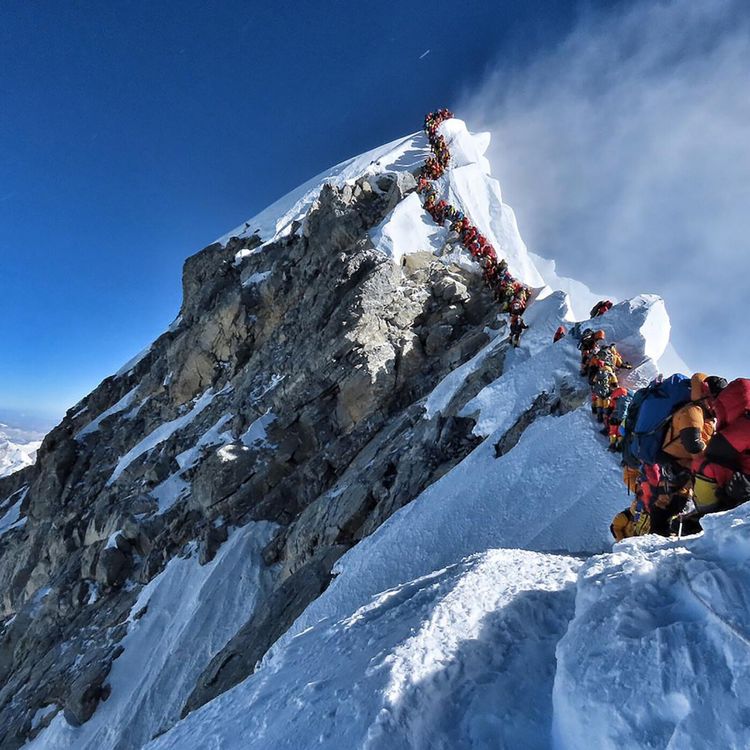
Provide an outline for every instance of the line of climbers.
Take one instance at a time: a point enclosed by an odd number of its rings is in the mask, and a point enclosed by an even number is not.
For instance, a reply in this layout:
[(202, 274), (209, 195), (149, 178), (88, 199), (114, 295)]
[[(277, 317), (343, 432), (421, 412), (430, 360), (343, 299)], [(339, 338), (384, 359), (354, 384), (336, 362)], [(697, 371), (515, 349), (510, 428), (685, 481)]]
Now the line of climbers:
[[(577, 324), (570, 335), (580, 339), (581, 373), (591, 384), (591, 409), (608, 440), (610, 451), (622, 453), (623, 477), (629, 492), (636, 496), (630, 506), (616, 515), (610, 528), (616, 540), (649, 533), (669, 536), (674, 530), (696, 532), (700, 530), (699, 518), (705, 514), (728, 509), (750, 500), (750, 379), (737, 379), (728, 384), (724, 378), (696, 373), (690, 378), (681, 374), (656, 378), (646, 387), (633, 392), (619, 383), (616, 371), (633, 367), (623, 359), (614, 344), (606, 344), (604, 331), (587, 329), (581, 333)], [(446, 108), (427, 114), (424, 125), (432, 153), (419, 171), (417, 191), (422, 196), (424, 208), (439, 226), (447, 223), (482, 269), (484, 280), (505, 313), (510, 313), (510, 343), (518, 347), (522, 332), (528, 327), (522, 318), (532, 291), (509, 273), (506, 260), (498, 260), (495, 249), (463, 213), (439, 197), (433, 183), (444, 175), (451, 158), (445, 138), (438, 132), (439, 126), (454, 115)], [(592, 319), (608, 313), (613, 302), (601, 299), (589, 312)], [(555, 343), (568, 334), (563, 325), (553, 334)]]
[(591, 387), (591, 409), (598, 422), (603, 423), (602, 433), (609, 437), (609, 451), (621, 451), (621, 437), (620, 428), (627, 408), (633, 396), (627, 389), (620, 386), (616, 371), (622, 369), (632, 369), (632, 365), (624, 361), (614, 344), (606, 344), (604, 330), (593, 330), (589, 328), (583, 331), (578, 347), (581, 351), (581, 375), (586, 377)]
[(519, 346), (521, 333), (528, 327), (522, 318), (527, 306), (531, 292), (529, 288), (510, 274), (507, 262), (503, 259), (498, 260), (496, 251), (490, 243), (461, 211), (439, 198), (433, 182), (442, 177), (450, 162), (450, 154), (445, 138), (437, 131), (442, 122), (453, 117), (453, 113), (446, 109), (440, 109), (425, 116), (424, 127), (433, 154), (427, 158), (419, 173), (417, 191), (422, 196), (423, 206), (437, 224), (443, 226), (447, 222), (462, 244), (481, 267), (484, 282), (492, 292), (495, 299), (500, 305), (500, 311), (510, 313), (510, 342), (515, 347)]
[[(571, 334), (580, 339), (581, 373), (591, 384), (591, 409), (608, 440), (610, 451), (622, 452), (623, 478), (629, 491), (636, 496), (630, 506), (616, 515), (610, 528), (616, 540), (652, 532), (668, 537), (676, 527), (689, 532), (700, 530), (699, 518), (706, 513), (729, 509), (750, 499), (750, 379), (737, 379), (728, 384), (724, 378), (696, 373), (690, 378), (680, 373), (665, 379), (661, 376), (634, 393), (619, 383), (616, 370), (633, 368), (622, 357), (614, 344), (606, 344), (604, 331), (588, 329), (579, 334), (577, 325)], [(432, 152), (419, 172), (417, 192), (422, 196), (424, 208), (439, 226), (449, 222), (451, 229), (482, 268), (484, 280), (505, 313), (510, 313), (511, 344), (518, 346), (522, 332), (528, 327), (522, 318), (530, 297), (530, 289), (510, 275), (506, 260), (498, 260), (495, 249), (463, 213), (439, 197), (433, 183), (442, 177), (451, 160), (446, 140), (438, 131), (440, 124), (454, 115), (446, 108), (427, 114), (424, 124)], [(590, 311), (591, 319), (605, 314), (612, 308), (612, 301), (602, 299)], [(555, 343), (567, 334), (563, 325), (554, 334)]]
[(696, 533), (701, 530), (699, 519), (707, 513), (730, 509), (750, 499), (750, 379), (740, 378), (728, 383), (724, 378), (697, 373), (690, 377), (680, 374), (654, 379), (649, 385), (634, 392), (619, 384), (616, 371), (631, 366), (622, 359), (614, 345), (606, 343), (604, 331), (587, 329), (580, 335), (581, 375), (588, 378), (592, 391), (592, 412), (603, 425), (601, 432), (609, 436), (609, 450), (622, 452), (623, 480), (634, 499), (630, 506), (616, 515), (610, 527), (615, 540), (651, 533), (668, 536), (674, 533)]

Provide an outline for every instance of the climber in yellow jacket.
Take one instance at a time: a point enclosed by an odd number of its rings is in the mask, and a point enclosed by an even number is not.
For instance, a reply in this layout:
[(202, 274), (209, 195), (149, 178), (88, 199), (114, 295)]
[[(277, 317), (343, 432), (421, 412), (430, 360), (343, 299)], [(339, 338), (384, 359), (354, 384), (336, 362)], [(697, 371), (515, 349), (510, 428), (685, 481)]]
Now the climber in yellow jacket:
[(631, 505), (620, 512), (614, 517), (610, 526), (610, 530), (616, 542), (620, 541), (627, 538), (644, 535), (650, 533), (650, 517), (643, 507), (643, 503), (638, 497), (632, 501)]

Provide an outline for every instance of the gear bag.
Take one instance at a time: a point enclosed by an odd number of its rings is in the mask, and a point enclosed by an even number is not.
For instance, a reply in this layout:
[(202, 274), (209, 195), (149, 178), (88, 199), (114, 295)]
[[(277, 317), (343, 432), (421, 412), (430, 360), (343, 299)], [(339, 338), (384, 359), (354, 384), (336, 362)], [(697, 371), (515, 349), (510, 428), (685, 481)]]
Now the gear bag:
[(714, 405), (718, 421), (719, 432), (723, 430), (744, 415), (750, 410), (750, 379), (739, 378), (730, 382), (714, 401)]
[(610, 417), (610, 421), (620, 424), (624, 421), (630, 405), (633, 400), (633, 393), (628, 390), (627, 394), (621, 396), (616, 400), (614, 409)]
[(675, 374), (666, 379), (654, 382), (645, 388), (637, 391), (629, 406), (623, 426), (623, 460), (628, 466), (637, 467), (642, 463), (657, 464), (665, 432), (674, 411), (691, 400), (691, 379), (681, 374)]
[(700, 515), (714, 511), (719, 510), (721, 502), (721, 498), (718, 491), (718, 485), (716, 480), (697, 471), (694, 478), (693, 500), (696, 510)]
[(603, 399), (608, 398), (612, 391), (611, 376), (610, 371), (604, 368), (602, 368), (597, 371), (592, 384), (592, 391), (598, 398)]

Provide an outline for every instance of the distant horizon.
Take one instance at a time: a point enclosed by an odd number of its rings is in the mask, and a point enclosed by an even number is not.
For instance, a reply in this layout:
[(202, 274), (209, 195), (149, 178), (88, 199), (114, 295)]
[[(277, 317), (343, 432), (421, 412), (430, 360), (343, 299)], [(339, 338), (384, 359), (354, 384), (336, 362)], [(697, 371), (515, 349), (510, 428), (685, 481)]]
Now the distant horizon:
[(34, 432), (40, 435), (46, 434), (58, 424), (64, 416), (65, 411), (59, 414), (52, 411), (37, 410), (13, 408), (0, 405), (0, 429), (3, 425), (10, 428), (14, 428)]

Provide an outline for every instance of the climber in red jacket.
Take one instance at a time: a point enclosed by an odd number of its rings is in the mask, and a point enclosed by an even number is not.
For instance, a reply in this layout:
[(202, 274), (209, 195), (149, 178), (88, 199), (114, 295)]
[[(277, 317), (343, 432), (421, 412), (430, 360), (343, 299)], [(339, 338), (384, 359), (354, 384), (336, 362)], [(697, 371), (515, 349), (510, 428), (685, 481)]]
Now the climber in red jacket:
[(608, 300), (601, 300), (594, 306), (590, 312), (590, 316), (591, 318), (603, 315), (611, 309), (613, 305), (612, 301)]
[(702, 513), (725, 509), (750, 500), (750, 495), (742, 489), (745, 484), (750, 490), (750, 379), (740, 378), (733, 381), (708, 402), (717, 416), (717, 428), (704, 453), (693, 461), (692, 468), (695, 473), (694, 500), (697, 510)]

